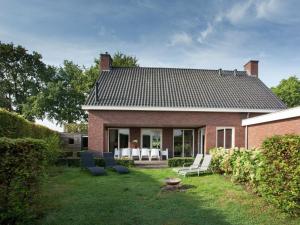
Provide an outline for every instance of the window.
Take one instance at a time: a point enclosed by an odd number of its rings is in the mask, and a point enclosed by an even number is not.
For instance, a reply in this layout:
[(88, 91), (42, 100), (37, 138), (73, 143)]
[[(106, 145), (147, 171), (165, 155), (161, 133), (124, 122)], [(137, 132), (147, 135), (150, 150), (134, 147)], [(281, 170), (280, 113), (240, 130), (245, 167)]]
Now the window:
[(74, 144), (74, 138), (69, 138), (68, 141), (69, 144)]
[(82, 140), (81, 138), (82, 142), (82, 149), (88, 149), (88, 136), (82, 136)]
[(173, 136), (174, 156), (177, 157), (189, 157), (193, 156), (194, 146), (194, 130), (190, 129), (174, 129), (173, 132)]
[(141, 133), (142, 139), (141, 137), (142, 143), (142, 148), (147, 148), (151, 149), (152, 148), (161, 149), (162, 143), (162, 131), (159, 129), (142, 129)]
[(109, 152), (114, 152), (115, 147), (116, 148), (120, 149), (121, 148), (128, 148), (129, 146), (129, 129), (125, 128), (121, 129), (110, 128), (109, 131)]
[(225, 127), (223, 128), (217, 128), (216, 141), (216, 146), (218, 147), (222, 147), (227, 149), (235, 147), (234, 146), (234, 128), (229, 128)]

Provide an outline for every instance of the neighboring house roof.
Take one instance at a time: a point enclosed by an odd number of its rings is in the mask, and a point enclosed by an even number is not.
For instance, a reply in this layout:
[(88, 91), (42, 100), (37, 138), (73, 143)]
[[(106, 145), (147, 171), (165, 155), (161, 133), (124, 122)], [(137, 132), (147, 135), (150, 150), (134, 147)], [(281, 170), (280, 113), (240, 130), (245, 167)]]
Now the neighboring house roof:
[(178, 111), (211, 111), (226, 109), (235, 111), (264, 112), (269, 112), (287, 108), (285, 104), (275, 96), (267, 86), (259, 79), (255, 77), (247, 75), (245, 71), (236, 71), (238, 72), (224, 70), (219, 75), (219, 70), (192, 69), (160, 68), (137, 67), (135, 68), (113, 68), (109, 71), (102, 71), (98, 79), (98, 98), (96, 99), (95, 95), (96, 84), (93, 88), (83, 108), (87, 110), (92, 109), (129, 109), (145, 110), (149, 109), (165, 111), (176, 109)]
[(284, 110), (283, 110), (276, 112), (263, 115), (250, 118), (242, 120), (242, 126), (246, 126), (258, 124), (263, 123), (271, 122), (281, 120), (289, 119), (293, 118), (298, 117), (300, 118), (300, 106), (292, 108)]

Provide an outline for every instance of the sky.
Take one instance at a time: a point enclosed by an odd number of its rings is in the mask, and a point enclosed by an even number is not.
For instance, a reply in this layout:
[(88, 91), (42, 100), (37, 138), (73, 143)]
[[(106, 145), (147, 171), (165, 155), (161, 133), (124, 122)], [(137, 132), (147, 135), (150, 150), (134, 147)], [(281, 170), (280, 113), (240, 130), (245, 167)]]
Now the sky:
[(71, 60), (80, 65), (90, 66), (99, 55), (107, 51), (112, 54), (119, 51), (123, 53), (137, 57), (140, 66), (163, 67), (192, 68), (243, 70), (243, 65), (250, 59), (259, 60), (259, 78), (269, 87), (277, 85), (279, 81), (292, 75), (300, 76), (300, 0), (294, 0), (208, 0), (187, 1), (183, 0), (113, 0), (109, 1), (91, 0), (84, 1), (76, 0), (43, 0), (0, 0), (0, 42), (12, 42), (23, 46), (30, 51), (36, 51), (42, 54), (44, 63), (59, 66), (66, 59)]

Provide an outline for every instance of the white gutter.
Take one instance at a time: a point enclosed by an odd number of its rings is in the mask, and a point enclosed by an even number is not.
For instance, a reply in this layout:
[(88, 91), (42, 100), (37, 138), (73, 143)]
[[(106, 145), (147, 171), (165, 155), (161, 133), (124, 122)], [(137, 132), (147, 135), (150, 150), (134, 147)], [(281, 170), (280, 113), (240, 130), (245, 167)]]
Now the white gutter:
[(186, 107), (138, 107), (118, 106), (100, 106), (86, 105), (82, 105), (82, 109), (85, 110), (104, 110), (125, 111), (171, 111), (192, 112), (234, 112), (241, 113), (239, 112), (252, 113), (269, 113), (277, 111), (278, 110), (264, 109), (251, 109), (231, 108), (206, 108)]
[(280, 120), (292, 118), (296, 117), (300, 117), (300, 106), (294, 108), (283, 110), (276, 112), (268, 114), (255, 117), (247, 119), (242, 120), (242, 126), (254, 125), (255, 124), (263, 123)]

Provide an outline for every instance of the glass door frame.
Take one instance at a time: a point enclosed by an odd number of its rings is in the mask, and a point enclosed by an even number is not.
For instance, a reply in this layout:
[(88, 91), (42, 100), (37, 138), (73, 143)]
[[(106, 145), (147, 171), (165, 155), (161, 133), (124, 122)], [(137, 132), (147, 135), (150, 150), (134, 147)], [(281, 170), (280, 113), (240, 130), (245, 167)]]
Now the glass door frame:
[[(194, 157), (194, 153), (195, 147), (194, 149), (195, 141), (195, 129), (189, 128), (191, 129), (187, 128), (173, 128), (172, 136), (173, 142), (173, 157), (185, 157), (184, 154), (184, 130), (192, 130), (193, 143), (192, 146), (192, 156), (190, 157)], [(180, 156), (174, 156), (174, 150), (175, 146), (174, 143), (174, 136), (175, 130), (179, 130), (183, 131), (182, 136), (182, 144), (183, 142), (182, 149), (182, 155)]]
[[(206, 143), (206, 128), (204, 127), (200, 128), (199, 127), (198, 134), (198, 153), (204, 155), (206, 150), (205, 141)], [(204, 135), (204, 139), (203, 141), (203, 137)]]
[[(163, 129), (159, 128), (141, 128), (140, 141), (140, 148), (143, 148), (143, 131), (149, 131), (156, 130), (154, 131), (159, 131), (160, 135), (160, 150), (164, 149), (163, 148)], [(153, 141), (152, 137), (154, 136), (150, 133), (152, 132), (149, 133), (151, 134), (147, 133), (145, 134), (150, 135), (150, 148), (149, 148), (150, 150), (153, 146), (152, 141)]]
[(110, 128), (108, 128), (108, 136), (107, 141), (108, 139), (107, 144), (108, 148), (108, 152), (110, 152), (109, 146), (110, 144), (110, 130), (118, 130), (118, 148), (117, 148), (119, 151), (120, 147), (120, 135), (119, 130), (122, 129), (128, 129), (129, 133), (128, 131), (128, 148), (130, 148), (130, 128), (125, 128), (115, 127), (117, 128), (112, 127)]

